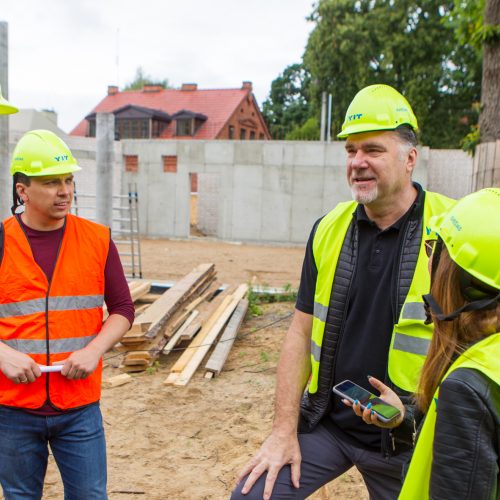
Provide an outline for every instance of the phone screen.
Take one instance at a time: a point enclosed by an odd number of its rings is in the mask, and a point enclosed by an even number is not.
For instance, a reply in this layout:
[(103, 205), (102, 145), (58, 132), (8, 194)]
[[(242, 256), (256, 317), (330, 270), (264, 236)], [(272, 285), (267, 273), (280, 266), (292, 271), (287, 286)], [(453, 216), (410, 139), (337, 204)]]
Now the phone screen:
[(343, 394), (349, 399), (353, 401), (358, 400), (363, 407), (366, 407), (368, 403), (372, 404), (371, 409), (381, 416), (388, 420), (390, 420), (400, 413), (398, 409), (391, 405), (383, 401), (377, 396), (373, 394), (356, 384), (350, 381), (345, 381), (335, 386), (336, 392)]

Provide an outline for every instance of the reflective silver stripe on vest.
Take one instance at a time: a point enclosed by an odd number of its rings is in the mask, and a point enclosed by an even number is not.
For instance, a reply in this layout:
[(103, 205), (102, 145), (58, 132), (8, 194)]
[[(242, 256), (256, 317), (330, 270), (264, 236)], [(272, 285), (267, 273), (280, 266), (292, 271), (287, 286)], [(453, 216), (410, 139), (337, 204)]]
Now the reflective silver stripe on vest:
[(414, 354), (426, 356), (427, 354), (430, 343), (430, 339), (420, 338), (396, 333), (393, 346), (394, 349)]
[[(59, 339), (55, 339), (49, 340), (49, 352), (53, 354), (76, 351), (85, 347), (97, 336), (95, 334), (90, 336)], [(1, 342), (18, 351), (27, 354), (47, 354), (47, 340), (18, 339), (14, 339), (12, 340), (2, 340)]]
[(426, 319), (426, 315), (424, 306), (424, 302), (409, 302), (404, 304), (402, 315), (402, 319), (409, 319), (422, 320), (422, 321)]
[(323, 322), (326, 322), (327, 315), (328, 311), (328, 307), (324, 306), (318, 302), (314, 302), (314, 308), (313, 313), (314, 317), (315, 317)]
[(85, 296), (58, 296), (49, 298), (49, 310), (55, 311), (76, 310), (90, 309), (100, 307), (102, 307), (104, 302), (103, 295), (89, 295)]
[[(81, 296), (58, 296), (49, 298), (49, 311), (81, 310), (102, 307), (104, 303), (104, 295), (83, 295)], [(45, 312), (46, 304), (46, 298), (0, 304), (0, 318), (5, 318), (28, 315), (38, 313)]]
[(320, 362), (321, 350), (321, 346), (317, 345), (312, 339), (311, 341), (311, 354), (316, 362)]

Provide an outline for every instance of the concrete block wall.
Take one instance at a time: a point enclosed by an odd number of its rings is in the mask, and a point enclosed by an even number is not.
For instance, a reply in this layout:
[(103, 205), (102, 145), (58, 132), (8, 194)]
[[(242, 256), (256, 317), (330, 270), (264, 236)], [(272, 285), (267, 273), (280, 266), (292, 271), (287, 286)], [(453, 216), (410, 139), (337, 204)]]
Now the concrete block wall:
[(219, 193), (220, 175), (217, 173), (200, 173), (198, 176), (198, 194), (197, 217), (197, 228), (203, 233), (208, 236), (217, 236), (219, 216)]
[(460, 198), (471, 192), (472, 188), (472, 168), (473, 162), (472, 157), (463, 151), (459, 150), (435, 150), (433, 149), (429, 151), (429, 163), (431, 167), (428, 171), (428, 188), (433, 191), (436, 191), (456, 199)]

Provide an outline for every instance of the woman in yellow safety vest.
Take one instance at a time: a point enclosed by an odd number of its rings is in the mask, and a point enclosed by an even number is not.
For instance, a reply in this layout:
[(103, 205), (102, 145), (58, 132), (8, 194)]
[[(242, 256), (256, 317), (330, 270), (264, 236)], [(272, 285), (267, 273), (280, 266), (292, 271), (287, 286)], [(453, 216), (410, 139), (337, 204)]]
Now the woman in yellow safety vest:
[(447, 212), (431, 220), (431, 228), (437, 235), (431, 261), (431, 294), (424, 296), (430, 321), (435, 323), (434, 333), (421, 375), (416, 403), (426, 416), (419, 433), (416, 446), (400, 496), (404, 500), (447, 499), (499, 499), (500, 392), (500, 189), (488, 188), (466, 196)]

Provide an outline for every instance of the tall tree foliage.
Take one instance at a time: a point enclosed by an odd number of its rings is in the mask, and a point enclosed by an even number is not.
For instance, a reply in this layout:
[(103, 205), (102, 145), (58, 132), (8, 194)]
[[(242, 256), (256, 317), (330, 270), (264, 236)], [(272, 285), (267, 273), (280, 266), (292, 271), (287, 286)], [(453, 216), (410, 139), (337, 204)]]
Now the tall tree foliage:
[(333, 95), (333, 131), (339, 131), (349, 103), (358, 90), (369, 84), (384, 83), (394, 86), (408, 98), (419, 120), (422, 142), (432, 147), (458, 147), (460, 139), (468, 132), (472, 102), (479, 99), (480, 88), (479, 83), (480, 60), (470, 46), (457, 44), (454, 38), (454, 28), (445, 22), (453, 8), (453, 1), (423, 0), (319, 0), (310, 18), (316, 25), (309, 38), (304, 57), (304, 64), (312, 76), (310, 88), (313, 103), (318, 108), (321, 92), (325, 90)]
[(143, 67), (138, 67), (134, 78), (131, 82), (127, 83), (123, 89), (124, 90), (140, 90), (146, 85), (158, 85), (164, 88), (171, 88), (169, 85), (168, 79), (156, 80), (152, 77), (144, 72)]
[(284, 139), (289, 132), (301, 125), (307, 120), (310, 115), (310, 111), (308, 95), (308, 91), (310, 80), (310, 75), (304, 68), (302, 64), (294, 64), (287, 67), (272, 83), (269, 97), (263, 103), (263, 114), (268, 126), (273, 139)]

